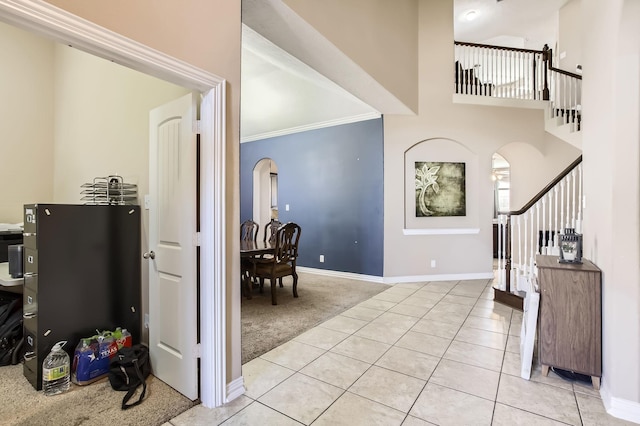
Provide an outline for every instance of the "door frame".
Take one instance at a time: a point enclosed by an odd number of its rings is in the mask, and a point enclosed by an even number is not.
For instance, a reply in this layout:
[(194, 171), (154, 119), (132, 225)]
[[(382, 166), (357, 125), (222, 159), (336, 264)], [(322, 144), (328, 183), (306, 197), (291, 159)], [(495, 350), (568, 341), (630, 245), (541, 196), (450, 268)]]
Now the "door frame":
[(227, 395), (226, 360), (226, 308), (225, 229), (224, 225), (225, 203), (225, 113), (226, 109), (225, 92), (226, 81), (222, 78), (111, 31), (45, 2), (34, 2), (30, 0), (0, 0), (0, 20), (15, 26), (144, 73), (202, 93), (201, 119), (201, 159), (200, 192), (201, 200), (200, 257), (208, 260), (200, 264), (200, 399), (205, 407), (219, 406), (234, 398), (238, 390), (229, 390), (234, 395)]

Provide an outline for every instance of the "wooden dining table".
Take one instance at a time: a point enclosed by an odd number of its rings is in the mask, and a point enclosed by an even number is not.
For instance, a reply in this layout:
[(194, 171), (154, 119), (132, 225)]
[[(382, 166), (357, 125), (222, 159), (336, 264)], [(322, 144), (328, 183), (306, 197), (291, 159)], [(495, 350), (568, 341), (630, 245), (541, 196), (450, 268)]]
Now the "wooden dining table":
[(240, 251), (241, 257), (253, 257), (260, 256), (266, 254), (274, 254), (275, 250), (275, 245), (273, 245), (268, 242), (248, 240), (240, 240)]
[[(273, 255), (275, 252), (275, 245), (268, 242), (248, 240), (240, 240), (240, 248), (241, 260), (255, 257), (257, 258), (267, 254)], [(252, 299), (251, 292), (251, 276), (245, 277), (244, 274), (241, 278), (241, 284), (243, 288), (243, 292), (248, 299)]]

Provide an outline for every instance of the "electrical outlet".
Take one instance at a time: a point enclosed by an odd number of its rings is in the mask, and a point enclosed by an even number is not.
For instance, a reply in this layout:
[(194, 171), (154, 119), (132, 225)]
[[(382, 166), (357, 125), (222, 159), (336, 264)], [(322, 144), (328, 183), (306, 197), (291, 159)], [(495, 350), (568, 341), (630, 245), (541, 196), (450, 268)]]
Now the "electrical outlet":
[(431, 268), (436, 268), (436, 261), (435, 259), (431, 259)]
[(319, 261), (322, 263), (324, 263), (325, 259), (324, 260), (324, 255), (320, 255), (319, 257)]

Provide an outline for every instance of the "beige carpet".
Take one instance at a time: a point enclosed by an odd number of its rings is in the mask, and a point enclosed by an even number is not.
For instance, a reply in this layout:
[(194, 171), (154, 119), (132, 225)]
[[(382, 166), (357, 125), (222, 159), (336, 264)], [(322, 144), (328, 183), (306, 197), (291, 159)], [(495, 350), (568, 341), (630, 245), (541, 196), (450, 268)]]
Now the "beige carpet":
[(242, 365), (329, 319), (389, 288), (389, 286), (384, 284), (316, 275), (299, 272), (298, 291), (299, 298), (292, 298), (292, 277), (284, 277), (283, 288), (278, 287), (277, 299), (278, 305), (271, 305), (270, 281), (266, 280), (263, 295), (257, 288), (253, 288), (252, 299), (242, 298), (241, 316), (242, 320)]
[[(125, 392), (113, 391), (107, 378), (85, 386), (72, 385), (68, 392), (52, 396), (45, 396), (42, 391), (36, 391), (24, 377), (22, 371), (23, 366), (19, 365), (0, 367), (0, 425), (40, 426), (79, 425), (103, 426), (124, 425), (143, 425), (148, 426), (161, 425), (195, 404), (155, 377), (150, 376), (147, 381), (147, 396), (142, 404), (124, 411), (120, 408)], [(133, 400), (138, 400), (136, 395)]]

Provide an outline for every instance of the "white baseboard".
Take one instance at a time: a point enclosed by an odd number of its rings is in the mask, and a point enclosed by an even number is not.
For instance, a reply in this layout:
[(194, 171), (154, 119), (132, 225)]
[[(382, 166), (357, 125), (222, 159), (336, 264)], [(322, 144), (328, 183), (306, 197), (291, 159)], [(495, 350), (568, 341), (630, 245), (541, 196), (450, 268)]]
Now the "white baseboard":
[(431, 281), (453, 281), (466, 280), (489, 279), (494, 279), (494, 273), (492, 272), (473, 273), (461, 274), (449, 274), (427, 275), (406, 276), (384, 277), (384, 283), (390, 284)]
[(610, 392), (606, 386), (606, 382), (603, 382), (600, 392), (605, 409), (611, 416), (635, 423), (640, 424), (640, 403), (633, 401), (626, 400), (612, 396)]
[(406, 276), (384, 277), (375, 276), (352, 273), (305, 267), (297, 267), (297, 270), (304, 273), (349, 279), (368, 281), (385, 284), (407, 283), (429, 281), (453, 281), (464, 280), (487, 279), (493, 279), (494, 275), (493, 271), (489, 272), (458, 274), (421, 275), (417, 276)]
[(383, 277), (360, 274), (337, 271), (320, 269), (315, 268), (303, 267), (298, 266), (296, 269), (300, 272), (318, 275), (341, 278), (357, 280), (364, 281), (369, 281), (379, 283), (384, 283)]
[(242, 395), (247, 391), (244, 385), (244, 380), (242, 375), (240, 377), (227, 384), (226, 391), (226, 399), (225, 404), (233, 400)]

